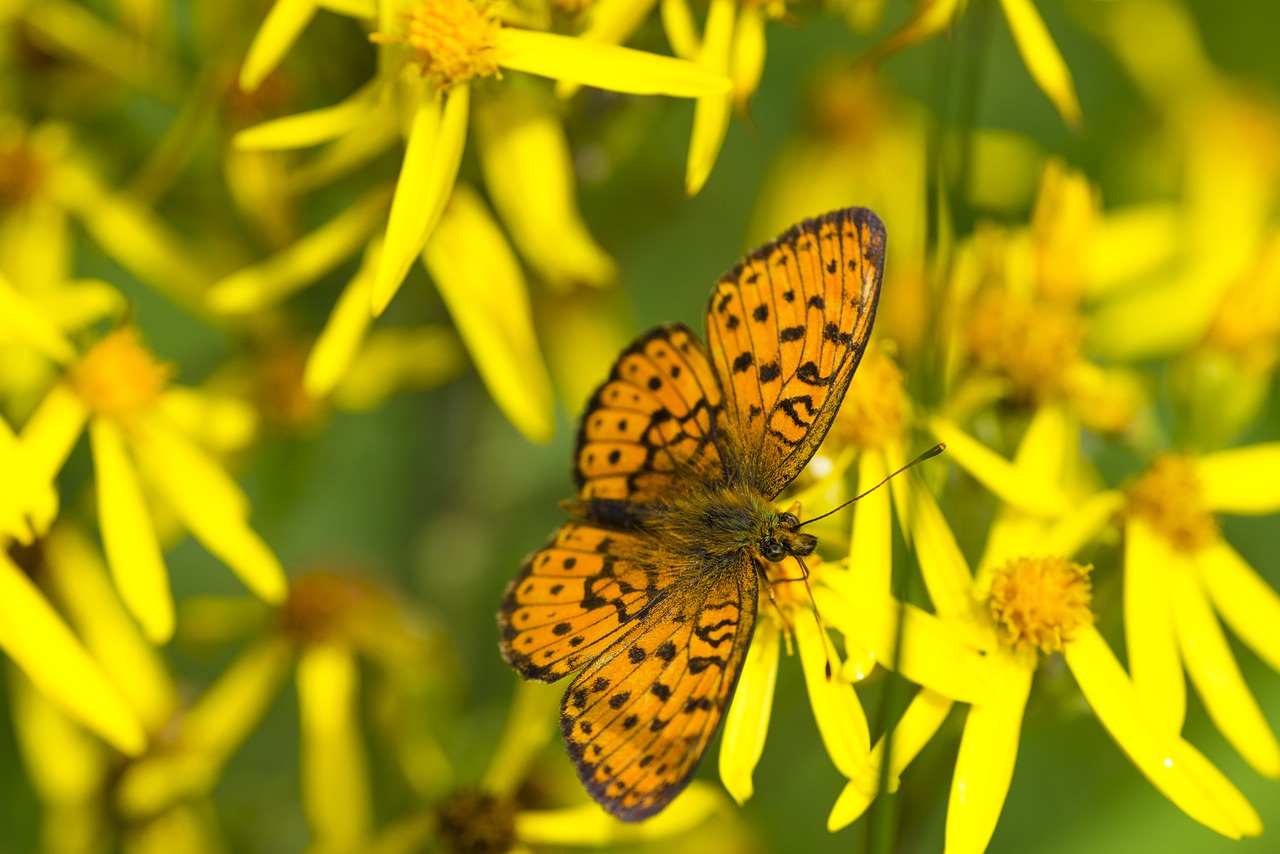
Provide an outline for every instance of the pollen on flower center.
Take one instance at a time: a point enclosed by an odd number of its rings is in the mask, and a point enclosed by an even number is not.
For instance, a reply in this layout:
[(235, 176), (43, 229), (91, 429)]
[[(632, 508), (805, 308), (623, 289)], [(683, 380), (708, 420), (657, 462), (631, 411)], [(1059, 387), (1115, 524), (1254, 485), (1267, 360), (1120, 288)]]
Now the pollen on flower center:
[(880, 347), (873, 346), (868, 349), (860, 363), (856, 380), (850, 387), (837, 419), (837, 431), (841, 436), (862, 447), (875, 447), (902, 435), (907, 415), (907, 403), (903, 373), (891, 357)]
[(1010, 648), (1050, 653), (1061, 649), (1064, 643), (1072, 640), (1077, 629), (1092, 623), (1090, 567), (1076, 564), (1060, 557), (1034, 559), (1024, 557), (1010, 561), (993, 572), (989, 600), (990, 611), (1003, 643)]
[(148, 408), (157, 401), (172, 373), (171, 367), (158, 361), (140, 342), (137, 330), (132, 327), (121, 327), (107, 335), (90, 349), (70, 371), (69, 382), (95, 414), (107, 417), (122, 417)]
[(322, 571), (301, 574), (290, 587), (289, 594), (280, 612), (280, 627), (284, 634), (302, 643), (314, 643), (338, 638), (349, 640), (358, 629), (359, 617), (370, 612), (378, 598), (376, 590), (360, 579)]
[(1217, 519), (1201, 502), (1202, 487), (1190, 457), (1174, 454), (1158, 455), (1149, 468), (1127, 491), (1127, 512), (1143, 519), (1170, 541), (1180, 551), (1195, 551), (1210, 544), (1219, 537)]
[(396, 35), (376, 33), (370, 38), (378, 42), (403, 42), (413, 49), (424, 76), (429, 77), (439, 88), (447, 88), (474, 78), (494, 75), (498, 69), (495, 57), (495, 46), (501, 25), (470, 0), (421, 0), (407, 16), (407, 33)]
[(1083, 333), (1082, 325), (1076, 317), (1060, 308), (1040, 306), (1002, 290), (989, 290), (981, 297), (971, 316), (968, 333), (968, 346), (973, 359), (982, 368), (1000, 373), (1010, 380), (1018, 397), (1033, 402), (1041, 402), (1062, 392), (1065, 369), (1078, 360)]

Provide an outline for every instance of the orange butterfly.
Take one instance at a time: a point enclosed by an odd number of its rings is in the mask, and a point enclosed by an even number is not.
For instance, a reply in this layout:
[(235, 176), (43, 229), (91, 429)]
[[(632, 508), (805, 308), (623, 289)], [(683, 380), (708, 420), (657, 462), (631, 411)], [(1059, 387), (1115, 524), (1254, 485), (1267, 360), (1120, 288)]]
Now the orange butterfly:
[(661, 810), (688, 784), (728, 707), (753, 633), (760, 580), (768, 585), (768, 564), (813, 553), (817, 540), (772, 501), (800, 472), (827, 434), (868, 341), (881, 284), (886, 236), (880, 219), (868, 209), (850, 208), (806, 221), (752, 252), (718, 282), (706, 312), (707, 347), (683, 324), (665, 325), (645, 334), (623, 353), (581, 417), (573, 465), (578, 497), (564, 504), (573, 518), (525, 561), (504, 595), (499, 615), (502, 655), (523, 677), (552, 683), (580, 669), (563, 697), (561, 724), (566, 747), (588, 792), (608, 811), (623, 820), (640, 820)]

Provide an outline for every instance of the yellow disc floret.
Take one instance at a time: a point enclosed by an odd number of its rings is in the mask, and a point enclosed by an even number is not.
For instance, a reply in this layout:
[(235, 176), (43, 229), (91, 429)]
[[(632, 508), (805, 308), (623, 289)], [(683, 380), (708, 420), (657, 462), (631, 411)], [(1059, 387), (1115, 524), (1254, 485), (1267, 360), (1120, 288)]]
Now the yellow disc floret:
[(989, 608), (1003, 644), (1015, 650), (1052, 652), (1060, 650), (1065, 642), (1072, 640), (1077, 629), (1092, 623), (1090, 567), (1077, 564), (1060, 557), (1039, 558), (1035, 559), (1023, 557), (1009, 562), (993, 571), (989, 599)]
[(160, 362), (141, 344), (136, 328), (125, 326), (111, 332), (91, 348), (71, 370), (69, 376), (70, 384), (95, 414), (110, 418), (123, 418), (148, 408), (157, 401), (173, 372), (170, 366)]
[(1039, 404), (1061, 393), (1067, 369), (1079, 360), (1084, 327), (1075, 315), (1058, 307), (1036, 304), (1001, 289), (992, 289), (980, 297), (971, 317), (968, 334), (969, 350), (975, 362), (982, 368), (1002, 374), (1011, 382), (1016, 398)]
[(861, 447), (877, 447), (902, 435), (907, 417), (907, 401), (903, 372), (889, 355), (881, 347), (873, 346), (868, 349), (859, 365), (856, 381), (851, 385), (837, 419), (837, 435)]
[(1176, 548), (1185, 552), (1195, 551), (1212, 544), (1219, 536), (1218, 522), (1212, 512), (1205, 508), (1201, 500), (1203, 489), (1191, 459), (1183, 455), (1163, 454), (1156, 457), (1148, 469), (1127, 491), (1128, 503), (1126, 512), (1143, 519), (1166, 538)]
[(477, 77), (492, 76), (498, 72), (495, 47), (501, 25), (471, 0), (422, 0), (407, 15), (407, 31), (400, 34), (375, 33), (371, 38), (380, 43), (402, 42), (412, 49), (422, 73), (440, 88), (445, 89)]

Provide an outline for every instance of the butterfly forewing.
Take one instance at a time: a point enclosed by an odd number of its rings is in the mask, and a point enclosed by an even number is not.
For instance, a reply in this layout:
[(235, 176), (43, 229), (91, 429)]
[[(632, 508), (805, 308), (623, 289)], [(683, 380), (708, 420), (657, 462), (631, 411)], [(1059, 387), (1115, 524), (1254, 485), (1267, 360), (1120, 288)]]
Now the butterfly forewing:
[(586, 667), (574, 680), (563, 697), (561, 722), (565, 740), (586, 788), (609, 812), (623, 819), (638, 820), (658, 812), (687, 785), (720, 724), (736, 684), (756, 617), (758, 581), (749, 558), (736, 565), (723, 568), (710, 578), (685, 577), (668, 588), (612, 647)]
[(722, 395), (705, 348), (689, 328), (675, 323), (654, 330), (636, 341), (617, 361), (608, 380), (596, 391), (582, 418), (575, 455), (574, 478), (582, 498), (621, 499), (642, 502), (659, 500), (668, 495), (680, 478), (721, 479), (721, 459), (714, 439), (715, 419)]
[(499, 614), (502, 651), (506, 660), (525, 677), (550, 682), (564, 677), (603, 651), (616, 637), (621, 627), (637, 615), (657, 594), (677, 577), (674, 568), (650, 565), (644, 558), (644, 550), (634, 534), (612, 531), (578, 521), (563, 524), (543, 548), (526, 558), (514, 580), (507, 586)]
[(717, 284), (706, 313), (708, 344), (725, 396), (720, 431), (740, 445), (733, 449), (746, 479), (772, 498), (802, 470), (824, 438), (864, 350), (873, 320), (883, 271), (885, 235), (881, 221), (869, 210), (852, 208), (803, 222), (771, 243), (754, 251)]

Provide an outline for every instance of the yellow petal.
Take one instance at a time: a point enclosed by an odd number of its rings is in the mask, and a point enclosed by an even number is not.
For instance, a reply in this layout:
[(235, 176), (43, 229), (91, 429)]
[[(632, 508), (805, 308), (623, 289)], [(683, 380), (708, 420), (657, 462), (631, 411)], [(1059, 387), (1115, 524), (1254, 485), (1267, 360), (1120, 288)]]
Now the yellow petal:
[(170, 225), (149, 207), (130, 197), (110, 192), (89, 170), (65, 163), (51, 178), (50, 191), (69, 209), (73, 211), (94, 240), (116, 261), (162, 293), (183, 302), (197, 303), (210, 278), (197, 253), (187, 246)]
[(39, 691), (71, 717), (124, 753), (137, 756), (146, 748), (146, 737), (142, 725), (119, 692), (24, 573), (0, 550), (0, 646)]
[(701, 49), (701, 35), (698, 31), (696, 22), (688, 0), (661, 0), (659, 9), (664, 31), (673, 52), (679, 58), (696, 61)]
[(726, 806), (723, 796), (713, 788), (696, 780), (658, 815), (639, 823), (624, 823), (610, 816), (593, 803), (560, 810), (524, 810), (516, 813), (516, 837), (527, 845), (603, 847), (679, 836), (686, 833)]
[(50, 481), (58, 474), (83, 430), (88, 413), (85, 403), (64, 383), (57, 383), (47, 394), (24, 426), (19, 436), (22, 452), (34, 478)]
[(832, 659), (839, 664), (825, 631), (817, 626), (812, 613), (793, 610), (793, 630), (800, 656), (811, 706), (826, 750), (836, 768), (847, 777), (854, 777), (867, 764), (870, 748), (869, 730), (864, 711), (853, 687), (830, 671)]
[(889, 793), (897, 791), (901, 774), (939, 729), (953, 706), (952, 700), (928, 689), (921, 689), (913, 698), (903, 716), (887, 735), (880, 738), (873, 749), (870, 760), (860, 774), (849, 781), (835, 803), (827, 821), (828, 830), (833, 832), (850, 824), (862, 815), (878, 793), (882, 774), (882, 765), (888, 739), (890, 755), (887, 783)]
[(1200, 500), (1207, 507), (1219, 512), (1248, 514), (1271, 514), (1280, 510), (1280, 442), (1271, 442), (1207, 454), (1195, 460), (1195, 468), (1204, 490)]
[[(858, 595), (853, 585), (837, 591), (838, 579), (833, 579), (833, 573), (824, 573), (822, 584), (813, 588), (814, 597), (825, 620), (859, 645), (870, 651), (873, 659), (885, 667), (899, 671), (910, 680), (956, 700), (973, 703), (985, 695), (988, 681), (986, 659), (976, 651), (971, 639), (956, 631), (961, 621), (944, 621), (912, 605), (902, 607), (901, 652), (898, 651), (899, 635), (897, 624), (898, 602), (887, 596)], [(850, 672), (847, 661), (842, 675), (849, 680), (860, 680), (870, 674), (866, 671)]]
[(479, 197), (464, 185), (457, 186), (449, 207), (424, 252), (424, 261), (481, 376), (494, 399), (514, 425), (531, 441), (548, 441), (554, 431), (553, 399), (549, 380), (534, 334), (526, 283), (514, 255)]
[(388, 208), (388, 194), (380, 188), (361, 197), (328, 222), (294, 242), (276, 255), (231, 274), (210, 287), (207, 297), (209, 306), (216, 312), (239, 314), (254, 312), (279, 303), (309, 285), (345, 261), (361, 247), (385, 220)]
[[(87, 806), (96, 807), (104, 777), (109, 773), (112, 757), (99, 741), (74, 722), (44, 695), (17, 668), (6, 668), (12, 677), (8, 680), (10, 705), (15, 733), (22, 755), (24, 770), (45, 810), (45, 821), (56, 821), (54, 811), (60, 808), (71, 809)], [(43, 840), (46, 850), (90, 851), (93, 846), (87, 845), (58, 849), (46, 835)], [(43, 830), (47, 835), (50, 829), (46, 824)]]
[(928, 39), (949, 28), (957, 14), (964, 4), (964, 0), (921, 0), (916, 5), (909, 20), (894, 33), (888, 37), (871, 52), (870, 61), (880, 62), (890, 54)]
[(116, 806), (124, 817), (154, 816), (181, 799), (207, 794), (218, 781), (222, 768), (232, 753), (257, 728), (288, 674), (293, 655), (288, 644), (278, 638), (272, 638), (245, 650), (183, 714), (179, 736), (180, 750), (155, 753), (126, 768), (116, 788)]
[(357, 850), (366, 842), (370, 828), (370, 794), (367, 763), (357, 715), (359, 684), (356, 660), (350, 650), (336, 645), (320, 645), (302, 652), (298, 662), (297, 676), (301, 738), (301, 781), (304, 812), (315, 844), (337, 851)]
[(598, 246), (578, 212), (572, 156), (560, 116), (539, 92), (512, 88), (478, 106), (476, 113), (478, 151), (489, 196), (523, 258), (550, 285), (564, 291), (576, 285), (604, 285), (617, 274), (613, 260)]
[(124, 608), (110, 582), (106, 568), (96, 550), (78, 530), (68, 525), (54, 528), (44, 542), (45, 558), (48, 583), (87, 647), (102, 664), (103, 668), (149, 731), (158, 733), (169, 723), (177, 703), (176, 689), (159, 655), (146, 641)]
[(1178, 652), (1169, 586), (1170, 574), (1189, 572), (1184, 556), (1173, 549), (1142, 520), (1131, 517), (1125, 527), (1124, 614), (1128, 662), (1135, 686), (1143, 700), (1145, 714), (1162, 725), (1169, 734), (1180, 732), (1185, 718), (1186, 692), (1182, 664)]
[(307, 394), (315, 398), (325, 398), (346, 375), (364, 340), (373, 319), (369, 309), (372, 299), (373, 279), (382, 242), (375, 238), (367, 246), (360, 266), (341, 294), (308, 357), (304, 372), (303, 387)]
[(274, 70), (315, 14), (317, 6), (314, 0), (276, 0), (251, 43), (239, 76), (239, 86), (245, 92), (254, 92), (265, 77)]
[(257, 435), (258, 423), (257, 409), (245, 399), (177, 385), (168, 385), (157, 403), (157, 410), (179, 431), (201, 445), (218, 453), (227, 454), (245, 450)]
[(157, 420), (145, 425), (145, 440), (138, 443), (136, 451), (150, 479), (163, 492), (172, 508), (190, 531), (210, 552), (225, 562), (257, 596), (269, 602), (281, 602), (286, 594), (287, 584), (283, 568), (273, 552), (247, 524), (248, 501), (232, 478), (197, 447)]
[(1280, 595), (1225, 541), (1220, 540), (1197, 554), (1196, 560), (1200, 568), (1200, 579), (1213, 602), (1214, 608), (1235, 634), (1275, 670), (1280, 671), (1280, 600)]
[(52, 479), (36, 474), (20, 442), (4, 419), (0, 416), (0, 472), (4, 472), (4, 488), (0, 490), (0, 543), (9, 537), (23, 544), (30, 544), (37, 535), (45, 532), (57, 512), (58, 498)]
[(559, 718), (560, 689), (540, 683), (521, 680), (517, 685), (507, 713), (507, 720), (501, 737), (493, 752), (480, 787), (484, 791), (503, 797), (515, 797), (520, 787), (528, 777), (538, 755), (550, 741), (553, 728), (551, 724)]
[(1086, 700), (1108, 732), (1144, 776), (1166, 797), (1192, 818), (1228, 837), (1239, 838), (1240, 832), (1230, 812), (1220, 805), (1239, 795), (1225, 778), (1214, 780), (1184, 765), (1176, 732), (1152, 724), (1152, 719), (1144, 712), (1144, 701), (1095, 627), (1085, 626), (1078, 629), (1073, 640), (1064, 646), (1064, 657)]
[(469, 87), (460, 84), (449, 92), (443, 105), (438, 97), (424, 93), (411, 122), (403, 164), (397, 184), (373, 287), (372, 310), (375, 316), (380, 315), (395, 294), (412, 264), (422, 251), (446, 206), (455, 182), (465, 142), (469, 104)]
[[(652, 10), (657, 0), (599, 0), (591, 5), (589, 24), (577, 36), (578, 40), (617, 45), (627, 41), (644, 21)], [(558, 97), (567, 99), (577, 92), (579, 85), (571, 81), (558, 81), (554, 90)]]
[(1015, 763), (1022, 721), (1034, 669), (1019, 662), (1011, 655), (1002, 651), (995, 655), (994, 668), (999, 675), (991, 697), (971, 707), (967, 717), (956, 762), (946, 821), (946, 849), (949, 854), (979, 853), (984, 851), (993, 833), (1007, 795)]
[(757, 624), (743, 667), (738, 686), (725, 720), (719, 755), (719, 774), (724, 787), (739, 805), (745, 804), (754, 794), (753, 774), (763, 752), (772, 706), (778, 668), (780, 635), (776, 621), (762, 618)]
[(317, 5), (321, 7), (345, 16), (369, 20), (376, 17), (378, 9), (376, 0), (318, 0)]
[(1280, 747), (1253, 695), (1246, 684), (1204, 591), (1193, 572), (1177, 572), (1168, 577), (1167, 582), (1171, 586), (1177, 633), (1185, 668), (1216, 727), (1236, 749), (1259, 773), (1272, 778), (1280, 777)]
[[(695, 107), (693, 130), (687, 160), (685, 191), (689, 196), (696, 195), (707, 179), (726, 135), (732, 104), (732, 94), (709, 94), (698, 98)], [(737, 5), (735, 0), (711, 0), (703, 43), (697, 63), (710, 74), (728, 74)]]
[(1260, 817), (1250, 802), (1221, 771), (1193, 746), (1183, 740), (1178, 740), (1172, 754), (1174, 763), (1180, 765), (1221, 811), (1225, 812), (1237, 829), (1240, 836), (1255, 837), (1262, 835), (1264, 827)]
[(240, 150), (276, 150), (308, 147), (339, 138), (345, 135), (360, 132), (375, 116), (383, 102), (385, 93), (381, 84), (376, 81), (365, 86), (336, 105), (267, 121), (240, 131), (233, 137), (232, 144)]
[(745, 3), (740, 10), (733, 37), (730, 67), (734, 89), (733, 98), (739, 109), (745, 109), (748, 101), (758, 88), (762, 77), (766, 55), (765, 18), (763, 5)]
[(59, 364), (68, 364), (75, 356), (75, 349), (59, 328), (42, 312), (37, 304), (17, 289), (9, 279), (0, 272), (0, 342), (6, 338), (14, 338), (23, 342), (47, 358)]
[(731, 85), (727, 76), (710, 72), (692, 62), (616, 46), (589, 42), (567, 36), (503, 27), (497, 40), (498, 64), (503, 67), (608, 90), (640, 95), (657, 94), (678, 97), (699, 97), (703, 95), (728, 92)]
[(929, 428), (936, 438), (947, 445), (947, 453), (959, 465), (1004, 501), (1025, 512), (1040, 515), (1060, 515), (1071, 507), (1071, 502), (1056, 483), (1044, 480), (1005, 459), (961, 430), (957, 425), (946, 419), (936, 417), (929, 420)]
[(933, 497), (923, 488), (912, 489), (910, 524), (911, 538), (931, 600), (939, 615), (966, 620), (972, 615), (974, 604), (972, 594), (973, 577), (951, 530)]
[(1071, 74), (1037, 10), (1030, 0), (1001, 0), (1001, 4), (1020, 54), (1033, 79), (1054, 105), (1068, 126), (1078, 129), (1082, 117)]
[(290, 186), (293, 193), (301, 197), (335, 183), (402, 142), (402, 130), (396, 111), (382, 109), (374, 112), (359, 124), (359, 132), (347, 134), (322, 147), (306, 162), (297, 166), (290, 174)]
[[(853, 509), (853, 523), (848, 562), (851, 576), (868, 594), (885, 595), (890, 591), (892, 564), (892, 549), (891, 494), (886, 490), (878, 489), (855, 502)], [(865, 450), (861, 456), (858, 471), (858, 494), (862, 494), (882, 481), (889, 474), (888, 463), (883, 453), (873, 450)]]
[(1069, 556), (1077, 554), (1115, 519), (1125, 502), (1124, 494), (1118, 491), (1104, 491), (1078, 502), (1072, 510), (1046, 526), (1040, 542), (1040, 550), (1042, 554)]
[(385, 328), (375, 330), (355, 358), (350, 370), (333, 392), (332, 401), (335, 407), (351, 411), (369, 411), (378, 407), (394, 393), (409, 389), (429, 389), (453, 380), (467, 368), (466, 354), (454, 330), (442, 325)]
[(157, 645), (165, 643), (172, 636), (174, 624), (174, 608), (165, 565), (148, 506), (121, 431), (114, 423), (98, 417), (90, 423), (89, 429), (97, 481), (99, 520), (104, 547), (114, 582), (126, 606), (137, 620), (150, 641)]

